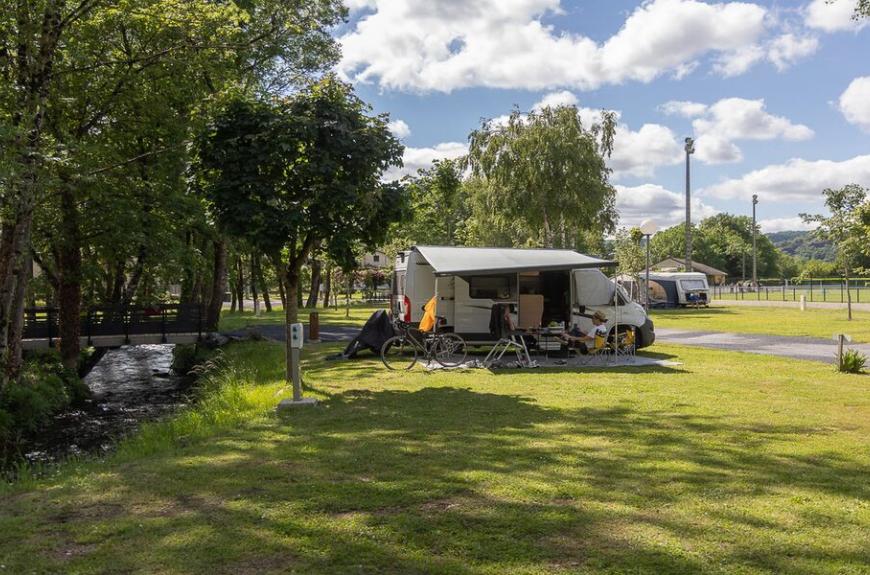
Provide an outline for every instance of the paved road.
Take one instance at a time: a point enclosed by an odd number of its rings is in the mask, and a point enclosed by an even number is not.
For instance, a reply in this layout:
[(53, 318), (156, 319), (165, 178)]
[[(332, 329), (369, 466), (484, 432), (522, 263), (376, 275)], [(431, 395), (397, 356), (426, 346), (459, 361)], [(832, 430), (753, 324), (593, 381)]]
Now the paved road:
[[(814, 338), (728, 333), (656, 328), (656, 339), (657, 343), (667, 343), (780, 356), (834, 363), (837, 347), (835, 341)], [(870, 344), (849, 344), (848, 347), (857, 349), (870, 357)]]

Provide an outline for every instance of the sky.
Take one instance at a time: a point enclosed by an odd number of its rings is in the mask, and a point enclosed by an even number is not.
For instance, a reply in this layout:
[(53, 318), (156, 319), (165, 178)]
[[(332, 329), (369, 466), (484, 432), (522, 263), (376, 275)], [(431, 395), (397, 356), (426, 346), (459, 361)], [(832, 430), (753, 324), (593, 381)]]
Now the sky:
[(405, 143), (405, 167), (389, 174), (394, 177), (427, 167), (436, 158), (456, 157), (466, 152), (468, 135), (485, 120), (499, 118), (518, 108), (525, 113), (545, 105), (576, 104), (586, 125), (595, 121), (602, 109), (617, 111), (619, 119), (614, 152), (609, 161), (622, 226), (633, 226), (650, 217), (662, 228), (685, 220), (685, 137), (694, 137), (696, 151), (692, 158), (693, 221), (721, 212), (751, 215), (751, 195), (759, 195), (758, 216), (763, 232), (804, 229), (799, 212), (824, 212), (822, 189), (855, 183), (870, 187), (870, 18), (857, 22), (851, 18), (856, 0), (795, 0), (743, 2), (675, 0), (345, 0), (351, 9), (349, 22), (335, 31), (343, 49), (338, 71), (378, 113), (390, 113), (391, 129)]

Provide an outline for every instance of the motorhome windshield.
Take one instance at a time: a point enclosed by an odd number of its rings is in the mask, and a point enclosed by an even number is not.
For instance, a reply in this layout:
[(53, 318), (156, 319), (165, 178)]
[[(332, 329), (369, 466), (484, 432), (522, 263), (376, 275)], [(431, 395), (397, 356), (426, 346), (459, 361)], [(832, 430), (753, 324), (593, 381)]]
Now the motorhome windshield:
[(704, 290), (708, 287), (704, 281), (700, 279), (685, 279), (680, 281), (683, 290)]

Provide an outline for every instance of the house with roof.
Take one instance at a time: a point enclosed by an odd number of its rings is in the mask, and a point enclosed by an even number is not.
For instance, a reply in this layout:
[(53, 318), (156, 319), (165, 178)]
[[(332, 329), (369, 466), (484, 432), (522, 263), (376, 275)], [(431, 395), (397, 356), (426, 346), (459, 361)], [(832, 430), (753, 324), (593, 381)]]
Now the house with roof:
[[(692, 265), (693, 271), (703, 273), (707, 276), (709, 285), (723, 285), (727, 277), (727, 272), (717, 269), (713, 267), (696, 261), (692, 261)], [(686, 266), (685, 259), (670, 257), (650, 267), (651, 271), (671, 272), (686, 271)]]

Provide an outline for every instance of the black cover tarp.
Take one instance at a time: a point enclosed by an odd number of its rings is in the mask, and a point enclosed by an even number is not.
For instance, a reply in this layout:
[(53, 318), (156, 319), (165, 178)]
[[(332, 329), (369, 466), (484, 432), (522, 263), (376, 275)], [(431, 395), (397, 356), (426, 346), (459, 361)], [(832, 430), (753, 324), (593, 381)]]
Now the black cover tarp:
[(354, 358), (359, 351), (367, 349), (376, 354), (380, 354), (381, 348), (386, 341), (395, 334), (391, 320), (387, 310), (378, 310), (372, 314), (362, 328), (359, 334), (348, 344), (343, 353), (344, 358)]

